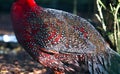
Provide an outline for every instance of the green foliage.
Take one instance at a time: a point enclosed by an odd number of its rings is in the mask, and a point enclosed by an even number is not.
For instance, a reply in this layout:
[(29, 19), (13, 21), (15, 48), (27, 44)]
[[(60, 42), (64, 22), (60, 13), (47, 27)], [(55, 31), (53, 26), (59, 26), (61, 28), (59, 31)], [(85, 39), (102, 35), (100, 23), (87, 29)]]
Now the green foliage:
[[(118, 11), (119, 11), (120, 7), (120, 2), (117, 2), (116, 0), (109, 2), (106, 0), (104, 3), (103, 0), (96, 0), (96, 2), (98, 10), (98, 14), (95, 14), (97, 18), (100, 22), (102, 25), (102, 29), (103, 27), (104, 34), (109, 35), (109, 37), (111, 41), (114, 46), (116, 51), (120, 52), (120, 45), (119, 47), (120, 43), (119, 41), (120, 35), (120, 19), (119, 15), (120, 15)], [(109, 30), (111, 29), (111, 34), (110, 34)], [(111, 21), (113, 22), (109, 24), (108, 22), (112, 22)], [(105, 3), (106, 2), (108, 3)]]

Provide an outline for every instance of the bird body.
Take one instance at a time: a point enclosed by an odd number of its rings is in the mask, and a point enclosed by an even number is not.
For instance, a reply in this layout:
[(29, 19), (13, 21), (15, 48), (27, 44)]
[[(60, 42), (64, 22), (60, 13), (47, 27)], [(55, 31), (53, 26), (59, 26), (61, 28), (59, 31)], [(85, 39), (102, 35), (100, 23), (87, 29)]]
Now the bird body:
[[(52, 68), (54, 70), (59, 71), (65, 73), (70, 72), (78, 74), (78, 73), (89, 74), (120, 74), (120, 71), (117, 69), (112, 69), (112, 67), (114, 67), (116, 61), (118, 63), (117, 67), (120, 67), (120, 56), (109, 47), (102, 37), (91, 24), (84, 19), (78, 16), (64, 11), (47, 8), (43, 8), (37, 5), (34, 0), (15, 0), (17, 1), (13, 3), (11, 14), (14, 29), (16, 37), (17, 37), (18, 41), (32, 57), (46, 67)], [(114, 59), (113, 61), (113, 57), (115, 57)]]

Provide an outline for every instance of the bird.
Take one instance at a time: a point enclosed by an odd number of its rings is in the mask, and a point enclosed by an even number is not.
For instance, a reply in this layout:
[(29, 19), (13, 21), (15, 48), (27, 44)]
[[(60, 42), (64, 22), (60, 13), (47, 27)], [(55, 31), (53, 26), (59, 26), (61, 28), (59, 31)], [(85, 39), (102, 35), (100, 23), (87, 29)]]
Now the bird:
[(65, 11), (49, 8), (45, 8), (41, 6), (38, 5), (35, 1), (36, 0), (15, 0), (12, 5), (11, 10), (11, 17), (14, 31), (17, 39), (21, 46), (29, 53), (32, 58), (44, 66), (44, 67), (49, 68), (53, 70), (55, 74), (105, 74), (120, 74), (120, 69), (119, 71), (120, 65), (120, 55), (111, 49), (110, 47), (104, 39), (91, 23), (90, 23), (85, 19), (79, 16)]

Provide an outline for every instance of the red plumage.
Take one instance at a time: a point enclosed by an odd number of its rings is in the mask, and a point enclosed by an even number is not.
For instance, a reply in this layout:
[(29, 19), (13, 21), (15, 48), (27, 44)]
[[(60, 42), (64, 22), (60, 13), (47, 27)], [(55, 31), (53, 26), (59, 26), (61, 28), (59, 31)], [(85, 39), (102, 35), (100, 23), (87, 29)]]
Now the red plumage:
[[(114, 60), (110, 59), (115, 55), (119, 58), (119, 55), (113, 51), (109, 47), (101, 36), (95, 29), (91, 24), (84, 19), (78, 16), (59, 10), (51, 9), (47, 8), (43, 8), (37, 5), (34, 0), (16, 0), (13, 4), (11, 13), (14, 31), (19, 43), (23, 46), (28, 53), (36, 60), (46, 67), (48, 67), (61, 72), (65, 73), (70, 72), (75, 73), (79, 73), (88, 74), (86, 73), (95, 74), (107, 74), (113, 72), (115, 71), (110, 69), (114, 66), (110, 63)], [(120, 63), (120, 61), (115, 59), (114, 61), (115, 61), (119, 61), (117, 62)], [(116, 70), (117, 73), (120, 73), (120, 72)], [(117, 66), (120, 67), (120, 65)]]

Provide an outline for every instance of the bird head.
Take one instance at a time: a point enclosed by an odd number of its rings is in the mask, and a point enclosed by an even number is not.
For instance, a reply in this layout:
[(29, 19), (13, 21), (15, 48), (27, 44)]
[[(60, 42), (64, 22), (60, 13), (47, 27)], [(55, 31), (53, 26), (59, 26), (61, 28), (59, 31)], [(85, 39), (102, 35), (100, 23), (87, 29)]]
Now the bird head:
[(35, 0), (14, 0), (15, 2), (16, 3), (20, 5), (24, 5), (22, 6), (26, 5), (27, 7), (27, 5), (31, 7), (35, 5), (36, 5), (36, 4)]

